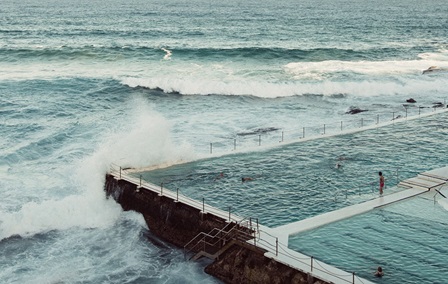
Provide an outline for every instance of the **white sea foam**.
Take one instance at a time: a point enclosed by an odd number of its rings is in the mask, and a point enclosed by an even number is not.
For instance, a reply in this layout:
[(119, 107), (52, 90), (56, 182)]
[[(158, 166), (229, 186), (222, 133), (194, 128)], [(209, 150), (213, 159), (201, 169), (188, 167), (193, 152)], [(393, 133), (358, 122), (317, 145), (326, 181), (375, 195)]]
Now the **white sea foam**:
[(74, 227), (90, 228), (101, 227), (112, 225), (119, 215), (119, 211), (116, 204), (112, 202), (105, 202), (104, 197), (100, 200), (88, 194), (76, 195), (69, 196), (60, 200), (49, 200), (38, 203), (36, 202), (30, 202), (24, 205), (19, 212), (8, 213), (2, 212), (0, 231), (0, 239), (15, 235), (28, 236), (53, 230), (62, 230)]
[(409, 96), (418, 95), (424, 93), (437, 93), (444, 92), (448, 79), (431, 80), (426, 77), (417, 79), (404, 79), (400, 81), (393, 81), (371, 80), (342, 82), (324, 81), (317, 83), (296, 82), (282, 83), (261, 82), (248, 80), (244, 82), (240, 81), (226, 82), (214, 80), (203, 80), (173, 77), (169, 78), (154, 77), (152, 78), (127, 78), (122, 80), (122, 83), (131, 87), (144, 87), (152, 89), (160, 88), (165, 92), (177, 92), (186, 95), (207, 95), (211, 94), (234, 95), (249, 95), (267, 98), (286, 97), (299, 95), (314, 94), (329, 96), (337, 94), (345, 94), (352, 95), (356, 97), (370, 97), (384, 95), (408, 94)]
[[(7, 80), (51, 79), (64, 77), (69, 78), (77, 77), (86, 78), (115, 78), (125, 85), (132, 87), (140, 86), (153, 89), (159, 88), (166, 92), (176, 92), (186, 95), (207, 95), (211, 94), (234, 95), (242, 96), (247, 95), (269, 98), (284, 97), (308, 94), (319, 94), (329, 96), (336, 94), (345, 94), (363, 97), (383, 95), (409, 94), (410, 96), (421, 93), (437, 93), (444, 92), (448, 81), (446, 76), (423, 75), (422, 72), (431, 66), (437, 66), (443, 69), (448, 69), (448, 52), (441, 51), (436, 53), (422, 53), (416, 60), (376, 61), (349, 61), (331, 60), (316, 62), (292, 62), (283, 66), (257, 66), (240, 62), (210, 63), (188, 62), (165, 60), (135, 62), (131, 64), (120, 60), (103, 62), (99, 61), (95, 62), (77, 61), (67, 63), (51, 62), (6, 63), (0, 67), (0, 76)], [(171, 51), (162, 47), (165, 52), (164, 59), (171, 59)], [(25, 68), (29, 72), (22, 72)]]
[(104, 177), (111, 163), (116, 163), (123, 167), (130, 166), (139, 167), (164, 163), (180, 159), (192, 159), (194, 154), (191, 147), (187, 144), (174, 145), (171, 141), (170, 134), (170, 125), (161, 115), (152, 110), (150, 106), (142, 99), (136, 99), (130, 104), (133, 111), (116, 133), (105, 133), (104, 142), (100, 143), (98, 150), (91, 155), (81, 160), (73, 166), (72, 173), (75, 177), (67, 181), (76, 193), (63, 198), (29, 202), (23, 205), (18, 212), (0, 212), (0, 240), (14, 235), (28, 236), (53, 230), (63, 230), (74, 227), (88, 228), (107, 227), (113, 225), (121, 213), (121, 208), (115, 201), (106, 199), (103, 189), (104, 185)]
[(167, 53), (165, 55), (163, 58), (164, 60), (168, 60), (171, 59), (172, 52), (169, 50), (164, 48), (160, 48)]
[[(285, 74), (274, 73), (267, 78), (261, 73), (252, 78), (251, 73), (257, 74), (250, 66), (228, 65), (193, 65), (171, 66), (176, 70), (168, 75), (164, 74), (131, 76), (121, 79), (122, 83), (131, 87), (144, 87), (152, 89), (160, 88), (165, 92), (177, 92), (184, 95), (207, 95), (211, 94), (234, 95), (249, 95), (267, 98), (284, 97), (308, 94), (319, 94), (329, 96), (336, 94), (345, 94), (362, 97), (403, 94), (416, 95), (423, 93), (437, 93), (444, 92), (448, 79), (440, 76), (436, 78), (422, 74), (429, 66), (437, 66), (444, 69), (448, 67), (448, 52), (441, 52), (435, 53), (420, 54), (420, 59), (396, 61), (344, 61), (332, 60), (317, 62), (294, 62), (283, 66)], [(341, 79), (341, 73), (346, 73), (357, 78), (349, 80)], [(291, 79), (282, 78), (286, 73)]]
[(438, 65), (439, 63), (444, 64), (446, 60), (448, 63), (448, 49), (440, 49), (439, 52), (435, 53), (434, 52), (430, 53), (423, 53), (418, 55), (418, 57), (424, 60), (433, 61), (437, 61)]
[(191, 145), (178, 140), (175, 144), (171, 139), (171, 125), (165, 118), (155, 111), (152, 108), (144, 99), (138, 98), (133, 101), (132, 106), (133, 113), (127, 122), (131, 125), (123, 125), (123, 130), (119, 132), (111, 134), (104, 143), (101, 148), (92, 158), (95, 161), (102, 161), (103, 165), (108, 165), (112, 162), (124, 167), (136, 166), (135, 167), (149, 166), (166, 163), (180, 159), (191, 159), (194, 155)]
[(441, 61), (440, 55), (434, 55), (428, 56), (423, 60), (397, 61), (346, 61), (332, 60), (317, 62), (298, 62), (290, 63), (285, 66), (285, 70), (293, 75), (296, 79), (317, 78), (326, 79), (332, 74), (344, 72), (349, 72), (353, 74), (359, 74), (373, 76), (413, 75), (423, 73), (421, 72), (431, 66), (437, 66), (443, 68), (448, 68), (448, 61)]

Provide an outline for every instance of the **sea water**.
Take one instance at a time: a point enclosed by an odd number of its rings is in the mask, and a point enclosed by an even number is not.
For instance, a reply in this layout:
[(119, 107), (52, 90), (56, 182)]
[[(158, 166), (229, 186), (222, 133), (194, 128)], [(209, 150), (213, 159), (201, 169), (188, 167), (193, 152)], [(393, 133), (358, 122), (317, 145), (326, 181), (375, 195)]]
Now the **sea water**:
[[(203, 264), (184, 261), (180, 250), (155, 238), (139, 215), (122, 211), (114, 201), (106, 199), (103, 191), (104, 175), (112, 162), (124, 167), (158, 166), (202, 159), (209, 154), (210, 144), (219, 141), (221, 147), (232, 150), (235, 137), (239, 134), (274, 128), (284, 130), (285, 140), (300, 138), (304, 127), (322, 127), (326, 123), (337, 129), (341, 120), (358, 122), (362, 116), (374, 123), (379, 116), (381, 123), (397, 115), (405, 116), (406, 99), (412, 98), (417, 101), (412, 110), (432, 111), (433, 103), (446, 103), (448, 80), (444, 71), (422, 74), (429, 66), (448, 67), (446, 8), (445, 1), (375, 1), (234, 1), (69, 1), (3, 0), (0, 11), (0, 159), (0, 282), (5, 283), (214, 283), (218, 281), (202, 272)], [(407, 172), (425, 171), (440, 166), (424, 152), (435, 141), (420, 136), (420, 132), (396, 132), (397, 136), (408, 147), (402, 163), (380, 160), (395, 150), (386, 149), (378, 155), (375, 151), (384, 137), (381, 132), (359, 142), (369, 159), (357, 161), (366, 179), (362, 183), (371, 181), (371, 173), (381, 165), (390, 180), (397, 163)], [(309, 160), (310, 167), (298, 175), (301, 180), (313, 180), (321, 166), (330, 167), (335, 157), (313, 155), (303, 152), (300, 159)], [(258, 147), (258, 136), (251, 135), (242, 152), (248, 155)], [(297, 153), (286, 146), (279, 159), (294, 159)], [(357, 117), (345, 114), (352, 106), (368, 111)], [(272, 138), (282, 148), (280, 130)], [(327, 143), (328, 139), (314, 145), (317, 151)], [(253, 168), (244, 174), (261, 174)], [(417, 156), (419, 163), (407, 160)], [(258, 191), (250, 193), (258, 198)]]

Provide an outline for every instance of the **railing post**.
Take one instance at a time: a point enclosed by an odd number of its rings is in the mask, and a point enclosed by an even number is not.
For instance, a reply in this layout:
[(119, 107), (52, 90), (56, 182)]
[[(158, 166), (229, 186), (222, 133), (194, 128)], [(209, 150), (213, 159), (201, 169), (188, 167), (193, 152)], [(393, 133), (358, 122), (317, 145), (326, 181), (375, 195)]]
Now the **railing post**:
[(252, 219), (253, 218), (249, 217), (249, 227), (252, 228)]
[(236, 150), (236, 139), (234, 139), (234, 150)]
[(229, 206), (229, 223), (231, 219), (231, 206)]
[(122, 169), (120, 165), (119, 170), (119, 178), (121, 181), (121, 173)]
[(361, 118), (361, 129), (363, 126), (363, 118)]
[(305, 127), (303, 127), (303, 138), (305, 138)]
[(407, 119), (407, 110), (408, 110), (406, 106), (405, 108), (405, 116)]
[(282, 131), (281, 142), (285, 141), (284, 140), (284, 131)]
[(140, 175), (140, 187), (142, 187), (142, 175)]
[(379, 113), (377, 116), (377, 124), (379, 124)]
[(323, 129), (323, 133), (325, 136), (325, 127), (326, 125), (324, 123)]
[(179, 192), (179, 188), (177, 188), (176, 191), (176, 201), (178, 201)]
[(163, 181), (161, 184), (161, 195), (163, 195)]
[(313, 256), (311, 256), (311, 273), (313, 270)]
[(210, 154), (212, 154), (212, 143), (210, 143)]
[(393, 111), (392, 120), (395, 120), (395, 116)]
[(353, 278), (352, 279), (352, 283), (354, 284), (355, 282), (355, 272), (352, 272)]
[(278, 237), (276, 237), (276, 256), (278, 256)]
[(202, 198), (203, 203), (202, 201), (203, 205), (203, 214), (205, 214), (205, 198)]
[(343, 121), (341, 121), (341, 131), (343, 131)]
[(421, 107), (419, 105), (418, 109), (419, 107), (419, 117), (421, 112)]
[(259, 147), (261, 144), (261, 133), (259, 136)]

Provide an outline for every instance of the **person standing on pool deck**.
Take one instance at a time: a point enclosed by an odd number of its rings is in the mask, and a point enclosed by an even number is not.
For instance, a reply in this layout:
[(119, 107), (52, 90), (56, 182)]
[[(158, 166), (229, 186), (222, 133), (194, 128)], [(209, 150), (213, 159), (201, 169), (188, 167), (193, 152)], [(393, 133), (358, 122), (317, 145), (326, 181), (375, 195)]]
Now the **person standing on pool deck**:
[(379, 187), (380, 195), (384, 194), (383, 193), (384, 183), (384, 175), (383, 177), (381, 170), (379, 173)]

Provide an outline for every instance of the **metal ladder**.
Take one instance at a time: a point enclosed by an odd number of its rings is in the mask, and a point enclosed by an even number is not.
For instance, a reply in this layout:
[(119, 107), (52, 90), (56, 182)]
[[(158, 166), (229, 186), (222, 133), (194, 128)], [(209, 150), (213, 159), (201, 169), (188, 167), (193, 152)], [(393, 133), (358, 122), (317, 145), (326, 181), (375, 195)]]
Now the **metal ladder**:
[(197, 253), (188, 259), (192, 260), (197, 260), (202, 257), (206, 257), (213, 260), (216, 258), (237, 242), (244, 242), (256, 238), (258, 223), (257, 221), (257, 227), (252, 226), (252, 218), (247, 219), (247, 218), (237, 222), (230, 222), (221, 229), (215, 228), (208, 233), (201, 232), (184, 246), (184, 253), (185, 259), (187, 259), (187, 255), (192, 252)]

